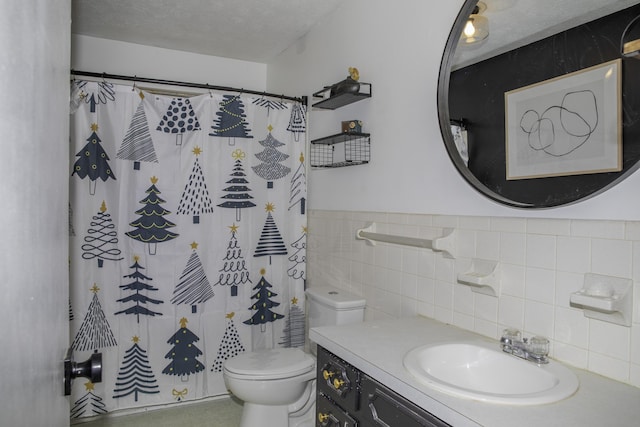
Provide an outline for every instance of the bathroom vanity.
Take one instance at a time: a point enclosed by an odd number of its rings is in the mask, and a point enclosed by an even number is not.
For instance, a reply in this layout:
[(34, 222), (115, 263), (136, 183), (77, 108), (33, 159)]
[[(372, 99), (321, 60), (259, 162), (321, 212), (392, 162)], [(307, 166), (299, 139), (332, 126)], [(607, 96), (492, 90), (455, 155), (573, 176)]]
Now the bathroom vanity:
[(403, 358), (411, 349), (428, 344), (465, 341), (500, 346), (499, 342), (428, 318), (418, 316), (411, 318), (368, 322), (349, 325), (311, 328), (309, 338), (319, 345), (317, 368), (318, 373), (316, 426), (388, 426), (392, 427), (419, 426), (491, 427), (556, 425), (577, 426), (614, 426), (627, 427), (636, 424), (640, 416), (640, 389), (579, 369), (571, 368), (578, 378), (580, 384), (575, 394), (558, 402), (540, 405), (515, 405), (488, 403), (473, 399), (461, 398), (435, 390), (417, 379), (403, 366)]
[(381, 383), (325, 349), (318, 346), (317, 362), (318, 374), (317, 378), (316, 425), (324, 427), (368, 427), (391, 426), (414, 427), (445, 427), (449, 425), (403, 397)]

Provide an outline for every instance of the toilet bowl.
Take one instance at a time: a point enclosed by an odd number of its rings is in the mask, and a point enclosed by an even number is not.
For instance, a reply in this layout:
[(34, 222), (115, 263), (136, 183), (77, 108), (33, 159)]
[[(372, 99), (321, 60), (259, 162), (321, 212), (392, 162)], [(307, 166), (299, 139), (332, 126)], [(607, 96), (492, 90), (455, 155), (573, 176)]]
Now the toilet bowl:
[[(311, 410), (315, 401), (315, 388), (316, 366), (314, 357), (296, 348), (280, 348), (244, 353), (225, 361), (223, 371), (226, 386), (238, 398), (242, 400), (244, 404), (240, 427), (259, 426), (288, 427), (302, 427), (313, 426), (314, 415)], [(290, 418), (300, 420), (295, 424), (290, 424)]]
[[(316, 356), (295, 348), (277, 348), (243, 353), (226, 360), (223, 365), (223, 374), (226, 386), (231, 393), (244, 402), (240, 427), (311, 427), (315, 426), (316, 376)], [(345, 324), (363, 321), (365, 300), (353, 294), (328, 286), (320, 286), (307, 289), (307, 327)]]

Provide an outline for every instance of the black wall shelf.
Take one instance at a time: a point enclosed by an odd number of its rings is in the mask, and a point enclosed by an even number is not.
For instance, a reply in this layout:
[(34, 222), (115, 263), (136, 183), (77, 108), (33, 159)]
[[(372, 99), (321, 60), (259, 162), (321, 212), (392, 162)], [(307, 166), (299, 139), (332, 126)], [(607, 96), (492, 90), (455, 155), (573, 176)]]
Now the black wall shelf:
[(345, 132), (341, 133), (316, 139), (311, 141), (311, 144), (327, 144), (331, 145), (340, 143), (359, 138), (366, 138), (371, 135), (368, 133)]
[[(333, 168), (366, 164), (370, 162), (370, 134), (359, 132), (344, 132), (312, 140), (310, 149), (311, 168)], [(323, 100), (315, 103), (311, 107), (327, 110), (333, 110), (367, 98), (372, 97), (372, 85), (368, 83), (357, 83), (348, 79), (331, 86), (327, 86), (312, 95)], [(348, 89), (341, 91), (341, 87), (346, 81)], [(357, 88), (357, 92), (351, 91)]]
[(313, 98), (323, 98), (323, 100), (316, 102), (311, 106), (314, 108), (333, 110), (358, 101), (372, 97), (372, 85), (369, 83), (360, 82), (359, 92), (347, 92), (329, 96), (332, 86), (328, 86), (321, 90), (313, 94)]
[(317, 168), (331, 168), (360, 165), (369, 163), (370, 157), (370, 133), (340, 133), (311, 141), (310, 153), (311, 155), (311, 166)]

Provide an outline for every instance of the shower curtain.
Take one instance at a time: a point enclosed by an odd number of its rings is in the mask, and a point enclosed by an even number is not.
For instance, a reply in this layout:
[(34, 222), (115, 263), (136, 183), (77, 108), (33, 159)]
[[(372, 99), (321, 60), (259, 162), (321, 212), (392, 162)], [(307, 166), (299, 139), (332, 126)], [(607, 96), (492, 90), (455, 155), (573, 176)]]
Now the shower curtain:
[(72, 109), (70, 135), (70, 304), (70, 336), (76, 361), (86, 360), (94, 351), (103, 353), (102, 383), (94, 383), (83, 378), (74, 381), (71, 399), (71, 419), (92, 416), (120, 409), (187, 401), (227, 393), (221, 372), (224, 360), (247, 350), (277, 347), (299, 347), (304, 345), (304, 296), (306, 245), (306, 107), (299, 103), (233, 93), (169, 96), (149, 93), (134, 87), (106, 82), (73, 81), (72, 86)]

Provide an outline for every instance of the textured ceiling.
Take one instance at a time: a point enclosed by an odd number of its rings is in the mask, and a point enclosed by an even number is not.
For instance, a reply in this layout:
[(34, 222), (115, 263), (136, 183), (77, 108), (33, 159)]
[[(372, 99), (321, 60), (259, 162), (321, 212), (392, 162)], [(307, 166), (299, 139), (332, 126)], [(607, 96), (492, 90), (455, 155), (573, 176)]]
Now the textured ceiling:
[[(72, 0), (72, 33), (164, 48), (263, 63), (267, 63), (305, 34), (325, 16), (338, 8), (343, 0)], [(456, 61), (459, 66), (475, 62), (603, 15), (636, 4), (639, 0), (482, 0), (488, 5), (484, 14), (490, 20), (490, 36), (486, 41), (467, 49), (456, 49)]]
[(102, 0), (72, 0), (72, 33), (145, 45), (262, 63), (267, 63), (305, 34), (320, 20), (339, 6), (342, 0)]

